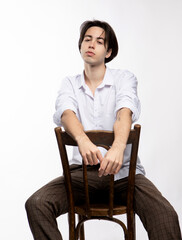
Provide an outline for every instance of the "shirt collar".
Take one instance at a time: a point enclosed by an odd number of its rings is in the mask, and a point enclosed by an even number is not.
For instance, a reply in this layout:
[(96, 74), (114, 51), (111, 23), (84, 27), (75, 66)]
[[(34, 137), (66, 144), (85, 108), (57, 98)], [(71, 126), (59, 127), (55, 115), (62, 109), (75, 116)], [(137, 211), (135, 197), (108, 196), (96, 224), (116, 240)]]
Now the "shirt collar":
[[(99, 88), (101, 88), (105, 86), (106, 85), (112, 86), (114, 84), (114, 80), (110, 70), (107, 66), (106, 69), (106, 70), (103, 81), (102, 82), (98, 87)], [(78, 88), (79, 88), (83, 87), (85, 90), (86, 86), (86, 85), (84, 77), (84, 70), (83, 73), (81, 75), (80, 82), (79, 80)]]

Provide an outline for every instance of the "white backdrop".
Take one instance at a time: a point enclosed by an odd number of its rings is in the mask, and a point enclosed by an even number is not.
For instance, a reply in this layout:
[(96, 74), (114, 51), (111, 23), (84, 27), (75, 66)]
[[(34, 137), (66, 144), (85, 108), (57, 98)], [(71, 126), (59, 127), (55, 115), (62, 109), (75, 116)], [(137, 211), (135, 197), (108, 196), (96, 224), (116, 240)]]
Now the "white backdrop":
[[(141, 160), (146, 170), (148, 178), (152, 180), (177, 211), (181, 225), (182, 217), (181, 147), (182, 99), (181, 95), (182, 79), (182, 0), (94, 0), (90, 1), (78, 0), (68, 0), (64, 1), (58, 0), (8, 0), (0, 2), (0, 78), (1, 82), (0, 93), (0, 108), (1, 112), (0, 125), (0, 189), (1, 193), (0, 218), (1, 237), (5, 240), (13, 239), (32, 240), (32, 236), (28, 226), (24, 205), (27, 198), (35, 191), (49, 181), (61, 174), (61, 166), (54, 131), (55, 126), (52, 121), (56, 96), (62, 78), (68, 75), (72, 75), (82, 72), (83, 64), (78, 51), (77, 43), (79, 35), (79, 27), (83, 21), (93, 18), (108, 21), (114, 29), (118, 38), (120, 49), (118, 57), (110, 63), (108, 67), (127, 69), (135, 73), (139, 82), (139, 94), (142, 105), (142, 112), (139, 122), (142, 126), (140, 153)], [(87, 239), (115, 240), (120, 239), (121, 229), (111, 223), (95, 222), (86, 226)], [(67, 217), (62, 215), (58, 220), (59, 226), (64, 238), (68, 240)], [(137, 239), (147, 239), (146, 232), (137, 217)]]

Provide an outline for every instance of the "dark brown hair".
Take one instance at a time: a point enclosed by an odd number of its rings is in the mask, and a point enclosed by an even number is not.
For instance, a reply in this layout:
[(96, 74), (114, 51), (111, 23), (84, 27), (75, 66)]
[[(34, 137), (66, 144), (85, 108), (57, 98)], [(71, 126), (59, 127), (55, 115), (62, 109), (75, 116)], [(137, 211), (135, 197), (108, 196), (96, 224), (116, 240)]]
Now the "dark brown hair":
[(91, 27), (95, 27), (93, 26), (99, 27), (103, 29), (104, 29), (105, 33), (105, 45), (107, 44), (108, 49), (107, 50), (107, 51), (111, 49), (112, 49), (112, 52), (110, 57), (109, 58), (105, 58), (105, 63), (109, 62), (117, 55), (118, 51), (118, 44), (116, 36), (114, 31), (111, 26), (107, 23), (103, 21), (95, 20), (91, 21), (87, 21), (83, 22), (80, 28), (80, 36), (78, 44), (79, 48), (79, 50), (81, 49), (81, 45), (84, 38), (86, 31)]

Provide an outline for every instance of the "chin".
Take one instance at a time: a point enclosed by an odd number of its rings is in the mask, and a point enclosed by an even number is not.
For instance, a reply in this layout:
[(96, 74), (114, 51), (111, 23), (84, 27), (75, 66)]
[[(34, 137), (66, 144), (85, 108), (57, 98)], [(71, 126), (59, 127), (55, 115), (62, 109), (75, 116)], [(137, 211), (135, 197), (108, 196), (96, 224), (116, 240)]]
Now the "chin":
[(95, 64), (93, 65), (97, 64), (96, 65), (98, 64), (93, 60), (84, 59), (84, 62), (88, 64)]

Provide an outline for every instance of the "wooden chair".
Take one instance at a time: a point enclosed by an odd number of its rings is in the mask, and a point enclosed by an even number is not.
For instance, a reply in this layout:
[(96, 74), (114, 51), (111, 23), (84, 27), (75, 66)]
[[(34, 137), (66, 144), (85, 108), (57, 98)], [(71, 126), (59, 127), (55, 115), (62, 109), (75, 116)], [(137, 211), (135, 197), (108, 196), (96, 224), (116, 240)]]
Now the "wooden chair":
[[(115, 205), (113, 201), (114, 193), (114, 177), (112, 174), (110, 177), (110, 184), (109, 201), (108, 205), (104, 204), (92, 205), (89, 200), (89, 195), (87, 173), (87, 167), (83, 162), (83, 173), (85, 193), (85, 204), (76, 206), (74, 203), (73, 190), (66, 149), (65, 145), (77, 146), (77, 144), (67, 133), (62, 131), (60, 127), (55, 128), (56, 135), (62, 163), (69, 204), (68, 221), (69, 219), (69, 240), (73, 240), (78, 239), (85, 240), (84, 231), (84, 222), (91, 219), (98, 219), (109, 220), (119, 224), (123, 228), (125, 239), (130, 240), (135, 240), (135, 214), (133, 208), (134, 193), (135, 175), (136, 165), (138, 150), (140, 131), (141, 126), (137, 124), (130, 132), (127, 144), (132, 144), (131, 152), (129, 173), (128, 182), (127, 202), (126, 206), (121, 206)], [(112, 143), (114, 139), (114, 133), (109, 131), (102, 131), (86, 131), (86, 134), (95, 145), (104, 147), (108, 150)], [(120, 215), (125, 213), (127, 217), (127, 226), (119, 219), (112, 217), (115, 215)], [(77, 225), (75, 222), (75, 216), (77, 213), (79, 218)]]

